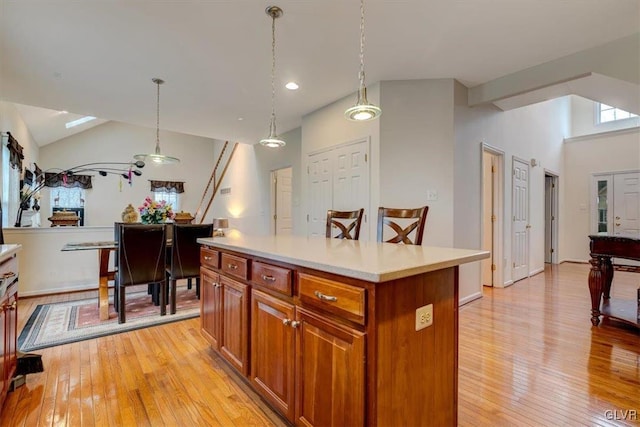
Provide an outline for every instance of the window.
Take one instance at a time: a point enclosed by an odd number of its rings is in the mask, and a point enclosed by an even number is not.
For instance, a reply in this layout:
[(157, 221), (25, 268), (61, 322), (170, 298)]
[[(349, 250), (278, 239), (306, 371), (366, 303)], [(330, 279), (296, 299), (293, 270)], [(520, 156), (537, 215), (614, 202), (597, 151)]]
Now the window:
[(180, 212), (180, 194), (184, 192), (184, 182), (178, 181), (168, 181), (150, 180), (150, 189), (153, 194), (153, 197), (156, 202), (163, 201), (171, 205), (174, 212)]
[(153, 190), (154, 200), (158, 202), (163, 200), (167, 202), (166, 203), (171, 205), (174, 212), (179, 212), (180, 210), (179, 203), (180, 199), (179, 197), (179, 193), (159, 190)]
[(50, 206), (57, 208), (59, 207), (64, 208), (79, 208), (84, 207), (85, 199), (85, 190), (81, 188), (76, 188), (56, 187), (50, 189)]
[(628, 112), (621, 109), (604, 104), (598, 102), (598, 111), (597, 120), (598, 124), (627, 119), (633, 117), (637, 117), (637, 115)]

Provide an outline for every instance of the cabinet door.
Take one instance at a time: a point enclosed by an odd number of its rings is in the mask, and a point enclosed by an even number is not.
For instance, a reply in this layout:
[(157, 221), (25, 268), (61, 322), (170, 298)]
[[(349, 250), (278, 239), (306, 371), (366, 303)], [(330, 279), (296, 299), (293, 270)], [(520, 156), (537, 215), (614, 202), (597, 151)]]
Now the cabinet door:
[(5, 298), (0, 304), (0, 327), (2, 330), (0, 341), (0, 409), (7, 392), (8, 382), (7, 378), (8, 374), (6, 361), (7, 361), (6, 343), (7, 339), (6, 328), (7, 324), (6, 320), (8, 312), (5, 308), (6, 300)]
[(274, 407), (291, 421), (294, 422), (294, 369), (295, 331), (291, 326), (294, 316), (294, 306), (253, 288), (252, 293), (251, 364), (251, 381), (254, 386)]
[(228, 278), (224, 276), (220, 276), (220, 282), (222, 285), (222, 328), (220, 350), (223, 356), (238, 370), (244, 375), (248, 375), (248, 318), (249, 286)]
[(5, 347), (6, 354), (4, 371), (8, 386), (12, 379), (17, 367), (17, 293), (14, 293), (8, 300), (9, 305), (5, 313), (6, 315), (6, 329), (7, 327), (6, 336), (6, 349)]
[(221, 301), (222, 289), (219, 275), (207, 269), (201, 268), (201, 327), (203, 336), (209, 341), (214, 349), (218, 350), (220, 345), (221, 321)]
[(364, 426), (365, 400), (365, 334), (354, 329), (325, 320), (322, 316), (298, 307), (297, 312), (297, 319), (300, 323), (298, 327), (297, 347), (298, 361), (296, 369), (297, 404), (296, 411), (297, 424), (312, 426)]

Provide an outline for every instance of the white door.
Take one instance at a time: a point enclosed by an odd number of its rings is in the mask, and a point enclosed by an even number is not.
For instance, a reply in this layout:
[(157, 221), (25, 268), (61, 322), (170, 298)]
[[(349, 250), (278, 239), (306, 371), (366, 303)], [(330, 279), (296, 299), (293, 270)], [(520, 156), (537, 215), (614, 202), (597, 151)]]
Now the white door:
[(529, 214), (529, 164), (514, 157), (513, 162), (513, 181), (512, 212), (513, 220), (512, 231), (513, 235), (512, 246), (512, 259), (513, 263), (512, 278), (514, 282), (528, 276), (529, 268)]
[(308, 185), (309, 193), (308, 236), (325, 236), (326, 211), (332, 207), (332, 168), (331, 151), (308, 155)]
[(280, 169), (275, 171), (275, 177), (274, 181), (275, 187), (275, 212), (274, 216), (275, 226), (275, 235), (291, 235), (293, 222), (292, 217), (292, 167), (288, 168)]
[(368, 145), (366, 141), (339, 147), (334, 150), (333, 163), (333, 190), (332, 205), (331, 209), (342, 211), (354, 211), (364, 207), (365, 213), (360, 232), (360, 240), (368, 240), (367, 213), (369, 202), (369, 181), (368, 154)]
[(614, 180), (613, 186), (614, 192), (613, 226), (614, 234), (619, 235), (628, 235), (637, 236), (640, 231), (640, 172), (630, 172), (626, 173), (614, 174), (613, 180)]

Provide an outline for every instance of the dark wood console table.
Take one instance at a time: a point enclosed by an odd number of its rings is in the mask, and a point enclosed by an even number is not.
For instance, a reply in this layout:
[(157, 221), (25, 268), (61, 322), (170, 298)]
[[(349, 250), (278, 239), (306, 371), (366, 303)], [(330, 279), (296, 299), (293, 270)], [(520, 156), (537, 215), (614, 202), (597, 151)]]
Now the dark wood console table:
[(611, 257), (640, 261), (640, 237), (625, 237), (617, 235), (600, 234), (589, 236), (590, 242), (591, 269), (589, 275), (589, 287), (592, 305), (591, 316), (591, 321), (594, 326), (598, 325), (600, 321), (599, 316), (608, 317), (640, 329), (640, 314), (638, 301), (613, 299), (609, 296), (614, 273)]

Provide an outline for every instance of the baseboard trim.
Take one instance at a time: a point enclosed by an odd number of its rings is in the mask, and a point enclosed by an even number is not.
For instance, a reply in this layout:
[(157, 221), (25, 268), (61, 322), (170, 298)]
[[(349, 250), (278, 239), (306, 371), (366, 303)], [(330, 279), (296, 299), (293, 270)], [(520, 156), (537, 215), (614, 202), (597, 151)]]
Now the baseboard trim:
[(568, 262), (569, 263), (574, 263), (585, 264), (589, 262), (588, 260), (570, 259), (564, 259), (560, 261), (560, 265), (562, 263)]
[(474, 300), (482, 298), (482, 292), (476, 292), (459, 300), (459, 307), (464, 305)]
[(544, 267), (540, 267), (542, 268), (539, 268), (529, 272), (529, 276), (533, 276), (538, 274), (544, 272)]
[(83, 284), (70, 287), (58, 288), (51, 288), (44, 290), (29, 291), (25, 291), (19, 290), (19, 297), (22, 298), (37, 297), (53, 295), (69, 293), (73, 293), (91, 291), (98, 291), (98, 286), (94, 284)]

